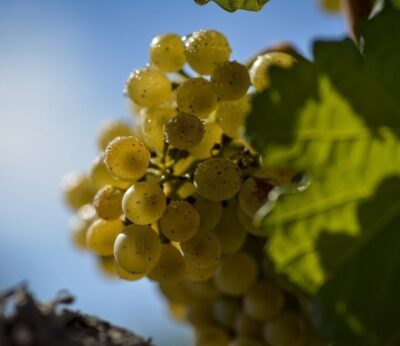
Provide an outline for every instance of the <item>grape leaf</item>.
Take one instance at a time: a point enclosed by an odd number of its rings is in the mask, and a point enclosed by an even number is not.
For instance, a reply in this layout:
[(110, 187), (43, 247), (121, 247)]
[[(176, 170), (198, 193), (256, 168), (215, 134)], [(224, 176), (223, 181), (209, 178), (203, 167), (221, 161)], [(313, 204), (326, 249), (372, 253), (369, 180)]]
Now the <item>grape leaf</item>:
[[(269, 0), (212, 0), (213, 1), (226, 11), (233, 12), (239, 9), (241, 9), (251, 11), (260, 11)], [(196, 4), (202, 5), (207, 4), (210, 0), (195, 0)]]
[(289, 70), (271, 70), (272, 85), (269, 90), (256, 96), (253, 102), (253, 110), (248, 120), (247, 129), (250, 142), (263, 155), (264, 163), (270, 166), (294, 166), (309, 172), (313, 179), (310, 187), (303, 193), (283, 196), (277, 203), (276, 208), (262, 220), (262, 227), (271, 236), (266, 250), (277, 270), (304, 292), (312, 295), (334, 274), (336, 269), (351, 258), (362, 245), (364, 240), (377, 230), (362, 225), (358, 211), (360, 206), (373, 195), (379, 184), (388, 176), (400, 174), (400, 93), (396, 76), (400, 76), (400, 50), (398, 46), (400, 39), (400, 13), (392, 9), (387, 9), (363, 26), (362, 33), (365, 44), (362, 56), (350, 40), (334, 42), (317, 42), (314, 47), (315, 64), (301, 63)]

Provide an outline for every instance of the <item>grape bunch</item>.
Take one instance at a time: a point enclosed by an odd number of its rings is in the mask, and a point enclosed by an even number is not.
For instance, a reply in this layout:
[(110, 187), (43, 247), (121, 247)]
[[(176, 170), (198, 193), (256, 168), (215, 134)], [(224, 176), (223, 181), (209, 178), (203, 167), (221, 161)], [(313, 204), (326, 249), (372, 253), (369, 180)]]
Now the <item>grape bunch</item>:
[[(132, 124), (113, 120), (101, 128), (98, 139), (99, 153), (88, 173), (71, 173), (64, 179), (63, 186), (66, 202), (77, 212), (72, 223), (73, 240), (78, 247), (88, 250), (98, 256), (100, 266), (107, 274), (129, 281), (135, 281), (145, 277), (157, 283), (175, 317), (189, 322), (194, 328), (197, 346), (255, 346), (260, 345), (283, 346), (311, 345), (313, 334), (302, 300), (291, 293), (280, 284), (263, 252), (268, 239), (253, 221), (260, 209), (268, 203), (271, 191), (295, 190), (298, 173), (291, 168), (264, 168), (259, 156), (247, 143), (243, 136), (243, 130), (252, 95), (270, 86), (269, 71), (271, 66), (291, 67), (296, 61), (292, 56), (281, 52), (268, 53), (257, 57), (250, 67), (230, 59), (231, 47), (223, 34), (212, 30), (200, 30), (182, 38), (174, 34), (158, 35), (150, 44), (150, 62), (146, 67), (131, 72), (124, 90), (135, 111)], [(185, 63), (192, 71), (184, 70)]]

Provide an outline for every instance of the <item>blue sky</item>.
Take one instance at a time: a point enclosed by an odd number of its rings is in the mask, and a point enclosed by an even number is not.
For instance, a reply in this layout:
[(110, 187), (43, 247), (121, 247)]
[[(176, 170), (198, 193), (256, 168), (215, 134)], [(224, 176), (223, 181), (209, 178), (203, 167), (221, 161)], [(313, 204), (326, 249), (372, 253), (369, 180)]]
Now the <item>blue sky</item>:
[(319, 10), (315, 0), (272, 0), (261, 13), (239, 12), (232, 14), (224, 12), (213, 3), (200, 8), (191, 0), (117, 0), (67, 0), (0, 0), (0, 284), (0, 290), (26, 279), (40, 299), (50, 299), (58, 289), (67, 288), (78, 297), (76, 307), (132, 329), (146, 336), (154, 336), (157, 345), (186, 345), (190, 343), (189, 330), (176, 324), (168, 317), (166, 306), (151, 283), (144, 281), (135, 284), (106, 280), (99, 275), (93, 258), (74, 249), (69, 241), (68, 228), (69, 211), (63, 206), (59, 190), (59, 181), (64, 173), (74, 169), (86, 169), (95, 155), (95, 137), (100, 121), (114, 117), (129, 118), (128, 106), (121, 93), (126, 78), (132, 69), (146, 65), (149, 41), (157, 34), (173, 32), (183, 35), (202, 28), (214, 28), (226, 34), (233, 49), (233, 59), (243, 60), (262, 49), (283, 41), (293, 42), (304, 54), (311, 57), (311, 41), (316, 38), (336, 38), (344, 36), (344, 25), (340, 17), (327, 15)]

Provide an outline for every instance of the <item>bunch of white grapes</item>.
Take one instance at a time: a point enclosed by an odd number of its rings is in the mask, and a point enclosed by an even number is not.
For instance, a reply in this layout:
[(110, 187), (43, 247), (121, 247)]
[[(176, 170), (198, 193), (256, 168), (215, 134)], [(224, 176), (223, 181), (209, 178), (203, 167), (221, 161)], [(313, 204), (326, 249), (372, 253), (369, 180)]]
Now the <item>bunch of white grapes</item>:
[[(259, 155), (247, 144), (242, 135), (246, 117), (250, 110), (251, 95), (269, 87), (269, 70), (272, 65), (288, 68), (297, 61), (288, 54), (277, 52), (259, 56), (250, 67), (230, 59), (231, 48), (224, 34), (211, 30), (200, 30), (186, 37), (170, 34), (155, 37), (150, 46), (150, 62), (146, 67), (133, 71), (126, 84), (125, 91), (136, 111), (132, 125), (113, 120), (102, 127), (98, 140), (99, 154), (88, 173), (72, 173), (64, 179), (63, 185), (66, 201), (77, 213), (72, 226), (75, 243), (97, 255), (102, 268), (111, 275), (131, 282), (145, 277), (157, 282), (175, 317), (189, 321), (194, 328), (197, 346), (256, 346), (260, 345), (283, 346), (310, 345), (310, 326), (301, 301), (279, 284), (263, 252), (268, 237), (253, 223), (254, 216), (268, 201), (270, 191), (291, 186), (296, 172), (290, 169), (269, 169), (262, 166)], [(185, 63), (191, 68), (191, 74), (183, 70)]]

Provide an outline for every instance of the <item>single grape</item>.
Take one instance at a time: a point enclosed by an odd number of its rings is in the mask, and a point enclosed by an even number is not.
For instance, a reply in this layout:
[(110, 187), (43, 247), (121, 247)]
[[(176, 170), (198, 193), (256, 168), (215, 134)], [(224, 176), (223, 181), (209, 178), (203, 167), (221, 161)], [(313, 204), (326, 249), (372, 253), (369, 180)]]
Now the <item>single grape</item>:
[(222, 297), (213, 302), (213, 315), (215, 320), (219, 323), (225, 327), (232, 329), (234, 327), (235, 321), (241, 312), (241, 305), (239, 300), (233, 298), (227, 297)]
[(169, 144), (176, 148), (181, 149), (186, 149), (190, 148), (194, 146), (200, 142), (204, 134), (204, 128), (203, 124), (197, 116), (190, 114), (185, 113), (181, 113), (167, 121), (164, 128), (164, 132), (166, 140)]
[(279, 314), (284, 306), (285, 300), (284, 292), (275, 283), (265, 280), (258, 283), (254, 286), (251, 289), (244, 297), (244, 309), (247, 314), (253, 318), (260, 321), (265, 321), (269, 320)]
[(92, 185), (97, 190), (99, 190), (105, 186), (110, 185), (117, 188), (124, 189), (128, 188), (132, 183), (131, 181), (116, 178), (110, 173), (105, 164), (103, 159), (103, 155), (98, 155), (95, 159), (92, 164), (89, 177)]
[(253, 339), (245, 337), (238, 337), (234, 339), (229, 343), (229, 346), (264, 346), (264, 344), (260, 341), (256, 339)]
[(197, 300), (201, 301), (208, 300), (213, 300), (222, 295), (216, 287), (214, 282), (211, 278), (210, 280), (195, 282), (188, 280), (186, 281), (186, 285), (191, 293), (192, 297), (192, 300)]
[(161, 254), (161, 243), (157, 234), (150, 226), (138, 225), (133, 224), (126, 227), (117, 237), (114, 244), (114, 256), (117, 263), (123, 269), (133, 274), (149, 273), (158, 262)]
[(159, 286), (160, 291), (167, 297), (169, 301), (173, 303), (188, 304), (193, 301), (193, 296), (190, 290), (187, 285), (187, 281), (183, 281), (173, 284), (160, 283)]
[(251, 82), (257, 91), (261, 91), (269, 87), (271, 82), (269, 73), (271, 66), (276, 66), (284, 68), (288, 68), (292, 66), (296, 61), (292, 56), (286, 53), (280, 52), (275, 52), (271, 53), (267, 53), (263, 55), (257, 57), (257, 58), (252, 65), (249, 72)]
[(203, 78), (200, 77), (189, 79), (182, 83), (178, 88), (176, 98), (179, 112), (193, 114), (201, 118), (207, 118), (217, 105), (217, 96), (211, 83), (211, 82)]
[(104, 157), (104, 161), (110, 173), (117, 177), (122, 179), (133, 180), (139, 179), (145, 174), (150, 162), (150, 155), (149, 151), (139, 139), (130, 136), (128, 137), (118, 137), (109, 143), (106, 149)]
[(217, 226), (213, 229), (213, 233), (217, 236), (221, 244), (222, 249), (222, 253), (232, 253), (237, 251), (241, 248), (245, 241), (247, 235), (246, 231), (240, 222), (237, 215), (237, 202), (234, 200), (229, 200), (229, 203), (223, 209), (222, 216)]
[(217, 94), (220, 99), (225, 100), (237, 100), (245, 95), (250, 85), (250, 79), (248, 70), (246, 66), (235, 61), (229, 61), (216, 65), (211, 77), (211, 81)]
[(212, 158), (198, 164), (194, 174), (194, 184), (197, 188), (197, 192), (204, 197), (212, 201), (220, 201), (230, 199), (239, 192), (242, 182), (242, 176), (239, 167), (232, 161), (226, 158)]
[(84, 205), (91, 202), (95, 192), (92, 185), (90, 181), (84, 173), (78, 172), (72, 172), (63, 177), (61, 184), (64, 196), (64, 200), (70, 208), (75, 210)]
[(175, 108), (165, 107), (158, 107), (156, 108), (144, 108), (141, 112), (141, 132), (143, 139), (145, 143), (148, 147), (162, 153), (164, 142), (164, 126), (170, 118), (171, 119), (176, 113)]
[(123, 230), (124, 227), (121, 220), (118, 219), (113, 221), (97, 220), (92, 223), (87, 231), (86, 238), (86, 242), (89, 249), (95, 253), (101, 256), (110, 256), (113, 254), (113, 250), (114, 242), (119, 233)]
[(326, 11), (330, 13), (336, 13), (340, 12), (341, 8), (341, 4), (340, 0), (319, 0), (319, 3), (322, 8)]
[(130, 75), (126, 85), (126, 93), (134, 102), (144, 107), (154, 107), (168, 101), (171, 95), (172, 88), (171, 83), (167, 77), (162, 72), (146, 67), (135, 71)]
[(186, 262), (199, 267), (210, 267), (214, 265), (219, 262), (221, 254), (221, 245), (217, 237), (212, 233), (208, 231), (200, 230), (189, 240), (181, 243), (181, 249), (184, 255)]
[(249, 97), (250, 96), (246, 95), (235, 101), (223, 101), (219, 103), (216, 113), (216, 121), (219, 126), (223, 130), (224, 134), (232, 138), (237, 138), (241, 137), (247, 116), (250, 111), (250, 106)]
[(122, 208), (121, 204), (124, 193), (122, 190), (115, 188), (110, 185), (106, 185), (96, 193), (93, 201), (93, 205), (96, 211), (97, 216), (102, 219), (107, 220), (113, 220), (121, 216), (122, 212)]
[(193, 204), (194, 207), (197, 211), (200, 217), (200, 227), (204, 229), (208, 229), (208, 230), (212, 229), (220, 222), (222, 214), (222, 206), (220, 202), (211, 201), (205, 198), (198, 194), (195, 194), (194, 197), (195, 200)]
[(121, 121), (114, 120), (110, 120), (104, 123), (103, 123), (98, 132), (98, 148), (102, 151), (104, 151), (110, 142), (117, 137), (124, 136), (132, 136), (133, 134), (132, 128), (127, 124)]
[(209, 122), (204, 125), (205, 132), (201, 141), (195, 146), (189, 149), (188, 150), (192, 157), (198, 160), (202, 160), (211, 157), (212, 151), (215, 145), (219, 145), (222, 141), (222, 137), (223, 133), (220, 127), (215, 123), (211, 123)]
[(190, 261), (186, 263), (186, 272), (185, 274), (186, 278), (194, 282), (197, 282), (206, 281), (213, 277), (216, 271), (217, 265), (202, 268), (195, 265), (191, 262)]
[(175, 72), (180, 70), (184, 65), (186, 61), (185, 52), (185, 47), (181, 37), (175, 34), (163, 34), (155, 37), (152, 41), (150, 47), (150, 63), (156, 67), (163, 72)]
[(247, 232), (257, 237), (267, 237), (267, 232), (263, 231), (261, 227), (257, 227), (253, 222), (253, 218), (249, 217), (246, 213), (245, 215), (244, 211), (239, 207), (237, 208), (238, 218), (241, 224)]
[(221, 328), (212, 325), (208, 325), (200, 328), (197, 333), (195, 346), (229, 346), (229, 335), (227, 331)]
[(242, 312), (236, 319), (234, 329), (238, 336), (241, 337), (245, 337), (258, 339), (262, 338), (263, 334), (263, 325), (260, 321), (255, 320), (246, 314)]
[(185, 262), (183, 256), (177, 248), (170, 244), (163, 244), (161, 248), (161, 253), (160, 258), (158, 262), (154, 268), (149, 272), (148, 277), (152, 280), (159, 282), (169, 283), (171, 284), (176, 283), (182, 280), (185, 274)]
[(121, 279), (127, 281), (137, 281), (146, 276), (146, 273), (132, 273), (125, 270), (115, 261), (115, 260), (113, 256), (114, 262), (114, 270), (117, 276)]
[(186, 322), (186, 307), (184, 304), (171, 302), (167, 302), (168, 304), (168, 309), (169, 313), (176, 321), (181, 322)]
[(196, 329), (202, 328), (211, 324), (212, 324), (213, 320), (212, 306), (209, 302), (201, 301), (193, 301), (187, 306), (186, 311), (186, 317), (187, 321), (191, 323)]
[(306, 327), (305, 322), (301, 316), (296, 313), (289, 311), (287, 311), (282, 314), (272, 321), (268, 322), (265, 326), (264, 331), (264, 336), (265, 340), (273, 346), (302, 346), (305, 344), (306, 334)]
[(200, 218), (198, 213), (194, 207), (189, 203), (185, 201), (180, 201), (176, 200), (171, 202), (166, 208), (160, 220), (160, 228), (163, 234), (169, 239), (175, 241), (183, 242), (188, 240), (195, 235), (199, 228), (200, 222)]
[(191, 68), (200, 74), (207, 75), (211, 74), (217, 64), (227, 61), (231, 54), (231, 49), (225, 36), (220, 32), (212, 30), (200, 30), (193, 33), (185, 39), (185, 52), (187, 61)]
[(239, 205), (246, 215), (252, 218), (263, 205), (267, 203), (269, 194), (275, 186), (271, 180), (272, 179), (264, 178), (251, 177), (246, 179), (242, 185), (239, 194)]
[(164, 212), (166, 207), (166, 198), (162, 189), (157, 183), (149, 181), (134, 183), (125, 193), (122, 200), (122, 208), (125, 215), (130, 221), (139, 225), (144, 225), (156, 222)]
[(256, 262), (254, 258), (246, 253), (242, 252), (238, 252), (236, 253), (230, 254), (223, 257), (218, 265), (215, 277), (215, 281), (218, 288), (224, 293), (231, 296), (239, 296), (243, 295), (250, 290), (250, 288), (256, 283), (258, 271)]

